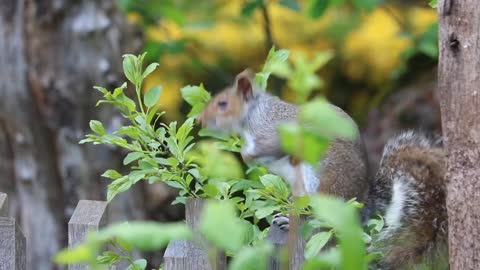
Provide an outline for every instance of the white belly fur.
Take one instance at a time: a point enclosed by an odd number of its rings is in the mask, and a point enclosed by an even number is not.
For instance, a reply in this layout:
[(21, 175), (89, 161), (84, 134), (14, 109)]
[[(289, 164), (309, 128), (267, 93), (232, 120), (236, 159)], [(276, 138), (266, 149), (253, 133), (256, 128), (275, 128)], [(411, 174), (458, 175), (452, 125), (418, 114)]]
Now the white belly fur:
[[(288, 183), (292, 186), (295, 182), (295, 177), (294, 166), (290, 162), (289, 157), (285, 157), (274, 161), (268, 162), (264, 164), (270, 172), (278, 175), (284, 179)], [(312, 166), (306, 163), (302, 163), (297, 166), (301, 166), (302, 177), (304, 182), (305, 191), (310, 194), (317, 193), (320, 182), (319, 179), (318, 174)]]
[[(288, 183), (293, 186), (295, 182), (295, 170), (294, 166), (290, 162), (289, 157), (285, 157), (276, 160), (272, 160), (269, 158), (260, 158), (256, 161), (266, 167), (270, 172), (275, 174), (281, 177)], [(311, 165), (303, 162), (297, 166), (301, 166), (302, 177), (303, 179), (305, 191), (310, 194), (317, 193), (320, 182), (319, 175), (316, 171)], [(255, 141), (253, 136), (248, 132), (243, 132), (242, 136), (244, 140), (244, 144), (241, 151), (243, 156), (254, 155), (255, 153)]]

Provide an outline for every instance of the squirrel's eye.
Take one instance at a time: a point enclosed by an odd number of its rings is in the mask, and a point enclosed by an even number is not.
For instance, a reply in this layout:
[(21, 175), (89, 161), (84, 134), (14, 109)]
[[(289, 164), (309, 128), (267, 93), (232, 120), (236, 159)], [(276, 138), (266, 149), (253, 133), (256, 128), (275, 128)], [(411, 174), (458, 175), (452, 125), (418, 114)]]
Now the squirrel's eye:
[(226, 102), (228, 101), (220, 101), (217, 103), (218, 107), (220, 107), (221, 109), (225, 109), (228, 103)]

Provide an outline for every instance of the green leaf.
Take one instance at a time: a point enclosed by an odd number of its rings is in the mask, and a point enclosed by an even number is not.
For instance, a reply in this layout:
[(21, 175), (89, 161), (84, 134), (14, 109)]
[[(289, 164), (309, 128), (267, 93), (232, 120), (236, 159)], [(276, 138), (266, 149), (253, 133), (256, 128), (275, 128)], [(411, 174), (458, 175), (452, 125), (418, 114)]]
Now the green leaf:
[(313, 135), (322, 138), (331, 139), (340, 138), (354, 140), (358, 135), (358, 130), (353, 120), (322, 98), (318, 98), (301, 106), (299, 114), (299, 121), (304, 128)]
[(206, 104), (204, 103), (200, 103), (193, 105), (190, 112), (188, 113), (187, 117), (194, 117), (200, 114), (204, 108)]
[(106, 264), (110, 265), (120, 261), (121, 258), (120, 255), (116, 254), (115, 252), (109, 251), (105, 251), (102, 255), (97, 257), (97, 263), (100, 264)]
[(267, 269), (267, 259), (269, 255), (273, 252), (273, 248), (270, 244), (262, 243), (255, 246), (247, 246), (241, 249), (234, 257), (228, 269), (231, 270), (246, 270), (244, 269), (253, 270), (260, 270)]
[(140, 171), (132, 171), (128, 176), (128, 178), (131, 182), (133, 184), (137, 183), (137, 182), (145, 177), (145, 173), (143, 173)]
[(164, 180), (163, 182), (172, 187), (176, 188), (181, 189), (181, 190), (185, 188), (180, 182), (176, 181), (168, 181)]
[(137, 259), (139, 260), (135, 260), (134, 263), (129, 266), (126, 270), (143, 270), (145, 269), (147, 265), (147, 261), (144, 259)]
[(178, 204), (186, 204), (186, 197), (183, 197), (177, 196), (174, 201), (173, 200), (171, 204), (173, 205)]
[(383, 228), (385, 224), (384, 223), (384, 219), (380, 216), (378, 216), (378, 219), (370, 219), (367, 223), (367, 227), (370, 228), (370, 232), (374, 232), (376, 233), (380, 232)]
[(94, 86), (93, 88), (98, 91), (105, 95), (107, 95), (109, 92), (106, 88), (98, 86)]
[(155, 251), (165, 247), (171, 240), (187, 239), (191, 238), (192, 235), (190, 230), (187, 225), (182, 222), (174, 223), (159, 223), (147, 221), (133, 221), (131, 222), (111, 225), (103, 229), (98, 232), (98, 238), (102, 241), (119, 238), (134, 249), (138, 249), (142, 251)]
[(438, 1), (436, 0), (430, 0), (429, 5), (429, 6), (433, 8), (437, 8), (438, 6)]
[(127, 165), (134, 161), (139, 159), (140, 158), (144, 156), (144, 153), (140, 152), (131, 152), (125, 157), (123, 161), (123, 165)]
[(269, 216), (274, 212), (279, 211), (281, 207), (279, 206), (265, 206), (267, 207), (263, 207), (255, 211), (255, 217), (259, 219), (262, 219)]
[(215, 143), (204, 141), (198, 143), (194, 149), (189, 153), (189, 157), (195, 159), (198, 163), (200, 167), (200, 171), (202, 175), (210, 178), (229, 179), (238, 179), (243, 177), (243, 171), (240, 163), (233, 154), (228, 152), (219, 150), (215, 145)]
[(438, 57), (438, 23), (434, 23), (424, 32), (419, 39), (418, 48), (419, 51), (428, 56), (431, 58), (436, 60)]
[(219, 193), (219, 190), (215, 184), (211, 183), (209, 183), (202, 187), (202, 189), (207, 196), (207, 197), (211, 198), (215, 198)]
[(290, 192), (287, 185), (285, 183), (281, 178), (275, 175), (269, 174), (262, 176), (260, 178), (261, 183), (269, 190), (269, 189), (273, 191), (273, 193), (277, 198), (282, 199), (288, 199)]
[(69, 249), (65, 249), (56, 254), (54, 258), (54, 261), (59, 264), (72, 264), (91, 261), (96, 259), (95, 258), (95, 250), (94, 250), (86, 244), (81, 244)]
[(342, 258), (341, 265), (341, 269), (349, 270), (366, 269), (365, 252), (365, 244), (363, 240), (363, 232), (361, 228), (357, 211), (353, 206), (347, 204), (340, 199), (328, 196), (312, 196), (310, 199), (310, 206), (312, 209), (315, 216), (329, 223), (337, 233), (337, 237), (339, 238), (339, 246)]
[(330, 239), (332, 235), (332, 234), (331, 230), (327, 232), (321, 232), (314, 235), (309, 239), (306, 245), (305, 254), (305, 259), (309, 260), (317, 255), (323, 247), (327, 244)]
[(203, 109), (204, 108), (206, 103), (211, 99), (211, 95), (204, 89), (203, 84), (200, 84), (200, 86), (189, 86), (191, 85), (186, 86), (181, 89), (181, 93), (183, 98), (188, 104), (192, 106), (192, 108), (188, 115), (188, 117), (194, 117), (198, 115)]
[(141, 134), (141, 130), (133, 126), (121, 126), (119, 130), (115, 132), (115, 134), (122, 135), (127, 135), (131, 138), (135, 139), (139, 137)]
[(131, 54), (127, 54), (123, 56), (123, 67), (124, 73), (127, 78), (131, 83), (136, 84), (137, 84), (136, 76), (136, 65), (137, 57)]
[(162, 87), (160, 86), (157, 86), (153, 87), (145, 94), (144, 99), (144, 104), (149, 108), (156, 104), (161, 95)]
[(150, 111), (148, 113), (146, 117), (146, 123), (150, 124), (154, 118), (155, 116), (156, 118), (154, 119), (157, 119), (165, 114), (165, 112), (164, 111), (160, 112), (157, 111), (160, 109), (160, 106), (157, 104), (151, 107), (150, 106)]
[(231, 138), (230, 137), (229, 134), (226, 133), (221, 131), (204, 128), (198, 132), (198, 134), (199, 136), (204, 137), (211, 137), (217, 139), (226, 141)]
[(320, 253), (319, 255), (311, 259), (306, 261), (303, 270), (308, 270), (329, 269), (344, 269), (341, 266), (342, 259), (340, 251), (336, 248), (332, 248), (324, 252)]
[(115, 180), (108, 185), (107, 196), (107, 201), (109, 202), (119, 193), (123, 192), (127, 190), (131, 187), (132, 183), (129, 179), (128, 176), (123, 176)]
[(249, 17), (253, 14), (254, 10), (262, 6), (263, 4), (263, 0), (255, 0), (251, 1), (246, 1), (246, 2), (242, 8), (241, 12), (242, 16)]
[(244, 237), (248, 229), (242, 221), (236, 214), (234, 205), (229, 201), (209, 201), (203, 209), (201, 217), (200, 230), (206, 239), (218, 247), (231, 251), (238, 251), (244, 243)]
[(91, 120), (89, 123), (90, 128), (92, 131), (98, 133), (96, 134), (105, 135), (106, 133), (106, 131), (101, 122), (96, 120)]
[(200, 103), (204, 104), (208, 102), (211, 98), (211, 97), (210, 93), (206, 91), (202, 83), (198, 86), (193, 86), (189, 85), (184, 87), (181, 89), (181, 93), (183, 98), (189, 105), (193, 106)]
[(119, 178), (123, 176), (115, 170), (111, 169), (110, 169), (106, 171), (100, 176), (105, 177), (110, 179), (114, 179), (114, 180)]
[(371, 11), (379, 4), (380, 0), (352, 0), (354, 6), (358, 9), (362, 9), (370, 12)]
[(256, 83), (260, 86), (261, 89), (266, 89), (268, 79), (271, 73), (275, 71), (280, 67), (284, 65), (288, 58), (290, 53), (288, 50), (283, 49), (276, 51), (274, 47), (272, 47), (269, 52), (265, 63), (261, 72), (255, 74), (255, 79)]
[(115, 88), (115, 89), (112, 95), (114, 97), (118, 97), (123, 94), (124, 89), (126, 89), (127, 85), (128, 84), (124, 83), (119, 87)]
[(307, 13), (310, 18), (315, 19), (316, 19), (320, 17), (324, 14), (330, 3), (330, 0), (308, 0), (307, 7)]
[(154, 71), (159, 64), (157, 63), (153, 63), (151, 64), (147, 67), (142, 75), (143, 78), (145, 78)]

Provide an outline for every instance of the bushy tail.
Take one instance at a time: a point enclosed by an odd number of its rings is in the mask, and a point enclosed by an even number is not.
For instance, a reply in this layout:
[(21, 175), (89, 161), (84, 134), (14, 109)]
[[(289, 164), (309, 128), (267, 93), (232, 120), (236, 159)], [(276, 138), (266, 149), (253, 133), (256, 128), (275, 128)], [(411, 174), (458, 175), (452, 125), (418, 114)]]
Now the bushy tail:
[(448, 266), (447, 233), (447, 223), (445, 182), (446, 160), (440, 141), (410, 131), (399, 135), (389, 140), (384, 149), (379, 169), (370, 192), (367, 209), (375, 211), (384, 217), (386, 227), (372, 243), (371, 251), (380, 251), (385, 255), (377, 267), (381, 269), (408, 269), (415, 264), (424, 263), (435, 269), (445, 269), (433, 265), (443, 264)]

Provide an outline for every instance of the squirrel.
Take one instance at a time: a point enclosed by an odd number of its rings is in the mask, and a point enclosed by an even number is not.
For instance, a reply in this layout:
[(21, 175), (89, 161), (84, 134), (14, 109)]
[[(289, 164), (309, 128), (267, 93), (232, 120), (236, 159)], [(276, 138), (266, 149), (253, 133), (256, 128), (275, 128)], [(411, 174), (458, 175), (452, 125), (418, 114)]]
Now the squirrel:
[(389, 139), (384, 148), (379, 168), (371, 187), (362, 215), (367, 218), (377, 213), (384, 217), (386, 227), (374, 238), (369, 251), (383, 253), (383, 257), (379, 260), (374, 269), (409, 269), (420, 263), (424, 263), (435, 269), (448, 269), (448, 225), (446, 205), (446, 156), (442, 146), (441, 140), (428, 137), (421, 133), (407, 131)]
[[(295, 167), (300, 166), (304, 186), (300, 189), (309, 194), (324, 193), (341, 197), (346, 199), (355, 198), (362, 202), (366, 197), (369, 187), (368, 163), (364, 144), (357, 127), (356, 138), (352, 140), (341, 138), (333, 138), (326, 153), (320, 162), (320, 171), (305, 162), (298, 162), (291, 158), (282, 150), (277, 130), (279, 124), (296, 120), (299, 109), (297, 105), (286, 102), (268, 93), (254, 82), (254, 74), (251, 70), (247, 69), (237, 75), (234, 83), (213, 97), (197, 118), (203, 127), (236, 133), (242, 137), (244, 141), (241, 151), (242, 158), (246, 164), (254, 163), (264, 166), (271, 172), (280, 176), (291, 185), (295, 185)], [(350, 120), (356, 128), (355, 122), (340, 108), (330, 104), (339, 115)]]
[[(342, 138), (333, 138), (329, 148), (320, 162), (319, 170), (305, 163), (295, 161), (282, 151), (277, 130), (279, 124), (296, 120), (298, 113), (298, 106), (284, 101), (259, 88), (254, 81), (254, 73), (247, 69), (237, 75), (234, 83), (213, 97), (207, 104), (198, 117), (198, 121), (207, 128), (238, 133), (244, 140), (240, 155), (246, 164), (257, 163), (265, 167), (271, 172), (280, 176), (292, 186), (295, 182), (295, 166), (301, 167), (305, 191), (310, 194), (323, 193), (340, 197), (346, 200), (355, 198), (360, 202), (366, 202), (361, 214), (363, 223), (375, 213), (385, 216), (385, 227), (373, 241), (369, 251), (374, 252), (379, 251), (385, 255), (377, 261), (374, 269), (403, 269), (419, 262), (431, 263), (448, 257), (446, 208), (445, 203), (445, 156), (440, 141), (429, 138), (422, 134), (407, 131), (389, 140), (384, 148), (378, 172), (372, 181), (368, 169), (368, 159), (363, 140), (357, 127), (357, 136), (353, 141)], [(273, 223), (285, 230), (289, 229), (289, 217), (281, 214), (274, 217)], [(351, 120), (356, 128), (355, 122), (340, 108), (330, 105), (341, 116)]]

